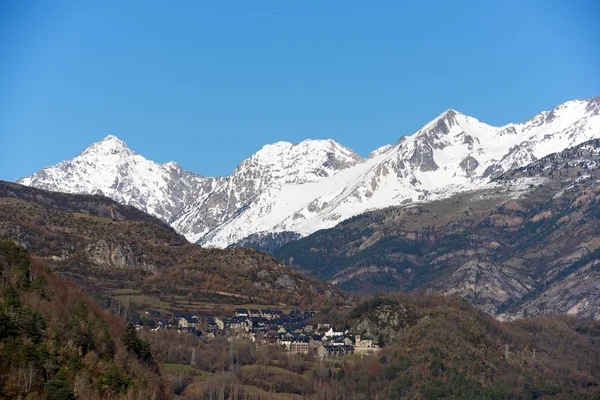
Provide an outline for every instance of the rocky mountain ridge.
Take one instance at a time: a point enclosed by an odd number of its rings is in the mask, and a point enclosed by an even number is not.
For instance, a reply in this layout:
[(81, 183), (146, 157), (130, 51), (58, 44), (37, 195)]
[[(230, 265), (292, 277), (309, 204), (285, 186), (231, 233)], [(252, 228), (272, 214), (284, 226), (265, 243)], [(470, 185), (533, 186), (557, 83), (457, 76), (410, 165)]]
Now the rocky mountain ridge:
[(288, 243), (275, 253), (282, 261), (306, 274), (331, 282), (347, 290), (362, 293), (376, 293), (381, 291), (434, 292), (463, 297), (491, 314), (506, 318), (527, 315), (562, 313), (599, 319), (600, 261), (600, 139), (595, 139), (550, 155), (527, 166), (512, 170), (497, 178), (487, 187), (427, 203), (392, 207), (358, 215), (328, 230), (322, 230), (297, 241)]
[(165, 221), (190, 240), (205, 246), (225, 247), (256, 234), (266, 235), (289, 231), (303, 237), (317, 230), (332, 227), (343, 220), (366, 211), (396, 205), (436, 200), (457, 193), (483, 187), (492, 179), (512, 169), (524, 166), (549, 154), (597, 137), (600, 132), (600, 97), (585, 100), (573, 100), (541, 113), (520, 124), (513, 123), (500, 127), (494, 127), (453, 110), (446, 111), (412, 135), (402, 137), (398, 143), (384, 146), (363, 158), (332, 140), (307, 140), (297, 144), (281, 142), (266, 146), (240, 164), (228, 177), (206, 177), (182, 170), (176, 163), (156, 164), (133, 152), (113, 135), (91, 146), (71, 161), (65, 161), (18, 180), (22, 184), (55, 191), (74, 193), (101, 193), (122, 203), (132, 205)]

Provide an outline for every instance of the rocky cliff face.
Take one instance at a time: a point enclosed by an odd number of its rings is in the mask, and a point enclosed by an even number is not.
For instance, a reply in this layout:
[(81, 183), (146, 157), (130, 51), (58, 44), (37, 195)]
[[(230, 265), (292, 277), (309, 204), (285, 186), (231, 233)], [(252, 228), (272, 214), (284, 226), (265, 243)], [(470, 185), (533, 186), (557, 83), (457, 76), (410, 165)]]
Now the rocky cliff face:
[(158, 271), (157, 266), (146, 264), (144, 252), (137, 254), (130, 244), (119, 244), (101, 239), (93, 243), (86, 245), (85, 252), (89, 260), (96, 265), (102, 266), (121, 267), (119, 268), (132, 267), (140, 267), (155, 273)]
[(23, 184), (51, 190), (73, 193), (103, 194), (123, 204), (132, 205), (165, 221), (190, 240), (206, 246), (224, 247), (239, 242), (252, 235), (291, 232), (304, 236), (321, 229), (333, 227), (343, 220), (366, 211), (409, 203), (431, 201), (485, 186), (489, 181), (512, 169), (524, 166), (549, 154), (597, 137), (600, 131), (599, 98), (566, 102), (550, 111), (545, 111), (522, 123), (513, 123), (500, 127), (494, 127), (453, 110), (448, 110), (411, 135), (402, 137), (398, 143), (384, 146), (374, 151), (365, 159), (332, 140), (307, 140), (297, 144), (281, 142), (266, 146), (240, 164), (228, 177), (205, 177), (184, 171), (176, 163), (156, 164), (135, 153), (113, 135), (91, 146), (75, 158), (44, 169), (19, 181)]
[[(401, 336), (406, 329), (416, 324), (418, 319), (414, 311), (409, 305), (394, 301), (388, 301), (371, 307), (366, 311), (351, 319), (352, 327), (352, 331), (374, 339), (379, 342), (384, 341), (380, 345), (388, 344)], [(376, 302), (380, 298), (375, 298), (372, 303)]]
[(131, 206), (123, 206), (107, 198), (94, 195), (75, 196), (67, 194), (49, 192), (19, 185), (2, 182), (0, 186), (0, 212), (1, 216), (0, 236), (15, 240), (35, 254), (55, 262), (73, 264), (85, 269), (89, 266), (125, 269), (136, 269), (149, 273), (157, 273), (165, 264), (156, 253), (156, 246), (181, 246), (188, 242), (168, 226), (157, 219)]

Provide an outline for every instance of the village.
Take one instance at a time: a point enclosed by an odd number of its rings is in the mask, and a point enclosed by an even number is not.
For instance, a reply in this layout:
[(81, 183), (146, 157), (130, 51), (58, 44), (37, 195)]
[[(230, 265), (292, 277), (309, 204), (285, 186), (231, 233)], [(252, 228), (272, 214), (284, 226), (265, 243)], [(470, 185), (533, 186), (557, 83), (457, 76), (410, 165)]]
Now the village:
[[(380, 350), (379, 346), (374, 342), (372, 338), (364, 337), (348, 330), (337, 329), (327, 323), (310, 323), (317, 313), (313, 311), (290, 310), (288, 314), (280, 310), (236, 308), (234, 317), (226, 318), (188, 314), (175, 314), (169, 319), (158, 321), (152, 331), (164, 329), (173, 329), (203, 337), (207, 341), (220, 337), (234, 337), (245, 338), (258, 345), (268, 344), (281, 347), (293, 354), (306, 354), (312, 352), (321, 358), (338, 357), (356, 354), (361, 355), (373, 354)], [(136, 329), (144, 329), (140, 324), (136, 322)]]

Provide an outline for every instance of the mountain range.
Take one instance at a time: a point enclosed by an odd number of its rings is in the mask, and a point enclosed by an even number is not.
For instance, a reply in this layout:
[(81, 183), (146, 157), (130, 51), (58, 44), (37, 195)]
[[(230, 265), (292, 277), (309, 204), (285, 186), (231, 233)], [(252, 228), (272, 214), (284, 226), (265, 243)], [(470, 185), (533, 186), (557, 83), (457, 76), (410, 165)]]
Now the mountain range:
[(306, 237), (285, 245), (274, 254), (290, 266), (308, 275), (326, 280), (352, 292), (369, 293), (401, 291), (414, 293), (433, 292), (463, 297), (493, 315), (504, 317), (558, 313), (600, 319), (600, 184), (600, 139), (595, 139), (545, 157), (526, 166), (509, 171), (485, 187), (427, 203), (398, 206), (365, 213), (347, 220), (333, 228), (316, 232)]
[(149, 160), (129, 149), (125, 143), (112, 135), (90, 146), (71, 160), (63, 161), (17, 181), (24, 185), (54, 191), (85, 194), (102, 194), (123, 204), (133, 206), (164, 221), (189, 240), (207, 247), (225, 247), (241, 243), (247, 245), (266, 240), (277, 247), (287, 242), (336, 225), (346, 219), (370, 210), (442, 199), (458, 193), (484, 188), (492, 180), (511, 170), (530, 164), (548, 155), (597, 137), (600, 133), (600, 96), (590, 99), (569, 101), (549, 111), (544, 111), (524, 122), (495, 127), (453, 110), (446, 111), (411, 135), (403, 136), (397, 143), (380, 147), (364, 158), (333, 140), (306, 140), (297, 144), (281, 142), (265, 146), (249, 158), (241, 162), (231, 175), (222, 177), (207, 177), (184, 170), (174, 162), (160, 164)]

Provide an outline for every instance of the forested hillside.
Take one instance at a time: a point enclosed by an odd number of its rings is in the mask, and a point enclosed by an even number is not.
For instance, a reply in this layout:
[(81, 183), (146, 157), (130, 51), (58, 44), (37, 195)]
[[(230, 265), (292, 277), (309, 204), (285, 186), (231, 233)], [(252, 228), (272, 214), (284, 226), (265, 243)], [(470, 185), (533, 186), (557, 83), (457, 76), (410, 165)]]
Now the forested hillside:
[(127, 326), (124, 320), (103, 310), (93, 301), (71, 283), (55, 276), (37, 258), (31, 258), (23, 248), (11, 242), (1, 242), (0, 250), (0, 398), (19, 398), (56, 400), (82, 398), (88, 399), (125, 398), (167, 398), (164, 383), (152, 356), (149, 344), (139, 339), (132, 325)]

